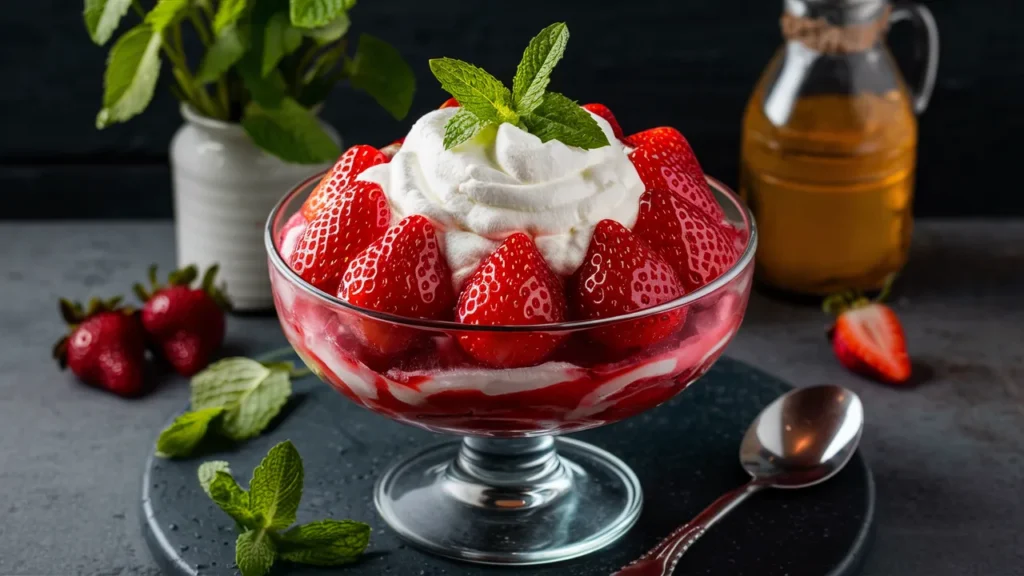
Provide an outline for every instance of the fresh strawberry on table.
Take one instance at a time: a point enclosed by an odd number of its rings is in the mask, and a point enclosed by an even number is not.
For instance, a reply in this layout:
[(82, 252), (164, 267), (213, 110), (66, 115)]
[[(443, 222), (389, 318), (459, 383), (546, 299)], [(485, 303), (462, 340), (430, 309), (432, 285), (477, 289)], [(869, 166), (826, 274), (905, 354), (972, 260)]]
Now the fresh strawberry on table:
[[(669, 264), (643, 241), (614, 220), (602, 220), (596, 227), (583, 264), (573, 276), (569, 293), (570, 310), (575, 318), (583, 320), (612, 317), (656, 306), (682, 296), (684, 288)], [(614, 350), (621, 351), (647, 347), (671, 335), (685, 320), (685, 310), (678, 309), (649, 317), (620, 323), (590, 331), (590, 336)]]
[(356, 181), (348, 184), (306, 227), (288, 263), (293, 270), (306, 281), (327, 293), (334, 294), (350, 261), (374, 241), (382, 237), (387, 230), (391, 219), (391, 213), (387, 199), (378, 183)]
[(663, 256), (677, 274), (686, 292), (691, 292), (712, 281), (731, 267), (739, 256), (735, 239), (736, 231), (726, 223), (714, 220), (690, 201), (665, 189), (655, 188), (646, 191), (641, 197), (638, 217), (633, 232)]
[(605, 105), (598, 103), (582, 104), (582, 108), (606, 120), (611, 126), (615, 137), (621, 139), (623, 138), (623, 132), (616, 118), (610, 109)]
[[(525, 233), (516, 233), (504, 240), (468, 280), (459, 299), (456, 315), (457, 321), (467, 324), (484, 325), (524, 325), (562, 322), (566, 315), (566, 302), (561, 281), (550, 269), (530, 238)], [(473, 333), (468, 332), (459, 335), (458, 339), (464, 350), (478, 361), (496, 367), (508, 368), (534, 365), (544, 360), (563, 340), (562, 336), (542, 333), (526, 334)]]
[(669, 127), (660, 127), (647, 130), (630, 136), (625, 139), (626, 143), (635, 148), (629, 155), (647, 190), (666, 189), (685, 198), (705, 212), (716, 222), (724, 219), (724, 213), (707, 184), (704, 173), (693, 151), (688, 142), (679, 131)]
[[(338, 292), (338, 297), (359, 307), (409, 318), (444, 320), (451, 319), (456, 298), (451, 282), (451, 272), (443, 255), (433, 226), (424, 216), (412, 215), (399, 222), (352, 260), (344, 274)], [(415, 336), (415, 332), (383, 321), (361, 318), (361, 338), (372, 351), (385, 355), (395, 353), (405, 348)]]
[(873, 301), (854, 291), (830, 296), (824, 302), (823, 307), (826, 312), (837, 317), (829, 333), (834, 353), (842, 365), (854, 372), (885, 383), (904, 384), (910, 379), (912, 371), (911, 363), (906, 347), (904, 330), (895, 312), (882, 302), (889, 291), (890, 280), (878, 298)]
[(137, 313), (132, 309), (119, 306), (121, 298), (117, 297), (109, 300), (92, 299), (86, 311), (79, 303), (60, 299), (60, 312), (70, 328), (69, 333), (58, 342), (53, 350), (53, 356), (59, 363), (62, 369), (68, 367), (83, 382), (125, 397), (139, 396), (145, 389), (144, 380), (145, 356), (145, 335)]
[(371, 146), (365, 145), (357, 145), (346, 150), (323, 178), (303, 204), (302, 211), (307, 221), (312, 222), (318, 214), (330, 206), (336, 203), (336, 199), (350, 183), (356, 180), (357, 176), (370, 167), (388, 162), (389, 158)]
[(194, 265), (169, 273), (167, 286), (157, 283), (155, 264), (149, 271), (150, 288), (137, 283), (133, 288), (136, 294), (144, 303), (141, 316), (142, 323), (149, 340), (160, 355), (182, 376), (192, 376), (207, 366), (223, 342), (225, 334), (225, 310), (230, 309), (230, 304), (220, 288), (214, 286), (218, 268), (215, 264), (205, 272), (199, 287), (191, 287), (199, 272)]

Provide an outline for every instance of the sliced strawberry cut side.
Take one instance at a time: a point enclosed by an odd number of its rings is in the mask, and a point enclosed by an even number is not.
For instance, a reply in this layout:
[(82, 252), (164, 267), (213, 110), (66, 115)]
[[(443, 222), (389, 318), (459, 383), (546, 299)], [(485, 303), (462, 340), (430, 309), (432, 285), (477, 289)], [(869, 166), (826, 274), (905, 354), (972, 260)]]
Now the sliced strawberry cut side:
[[(560, 322), (565, 320), (566, 304), (562, 285), (528, 236), (522, 233), (516, 233), (506, 239), (480, 266), (467, 283), (459, 299), (456, 315), (458, 322), (479, 325), (523, 325)], [(492, 366), (506, 368), (529, 366), (542, 362), (564, 339), (561, 335), (537, 333), (530, 334), (466, 333), (457, 337), (463, 349), (476, 360)]]
[(724, 214), (708, 185), (704, 174), (691, 147), (683, 135), (673, 128), (663, 127), (652, 129), (629, 136), (625, 141), (636, 148), (629, 155), (647, 190), (666, 189), (687, 199), (707, 213), (716, 222), (724, 219)]
[[(684, 295), (683, 286), (667, 262), (644, 242), (614, 220), (602, 220), (596, 227), (583, 264), (572, 278), (570, 290), (570, 308), (576, 318), (585, 320), (611, 317), (656, 306)], [(685, 318), (685, 310), (678, 309), (651, 317), (626, 322), (590, 331), (590, 336), (613, 350), (624, 351), (647, 347), (669, 336), (677, 330)]]
[(840, 362), (850, 370), (868, 377), (895, 384), (904, 383), (910, 378), (912, 370), (910, 360), (906, 350), (905, 337), (903, 329), (893, 310), (885, 305), (877, 303), (870, 303), (861, 305), (855, 305), (840, 314), (835, 324), (832, 335), (833, 350)]
[(692, 292), (717, 278), (734, 264), (739, 255), (731, 227), (713, 219), (685, 198), (663, 189), (652, 189), (641, 195), (638, 219), (632, 231), (663, 256), (678, 276), (686, 292)]
[(387, 199), (378, 184), (364, 181), (355, 181), (338, 194), (338, 201), (333, 203), (308, 224), (289, 262), (290, 267), (306, 281), (324, 291), (332, 294), (336, 292), (340, 281), (351, 259), (384, 234), (388, 228), (391, 216)]
[[(450, 270), (443, 255), (433, 225), (425, 218), (416, 214), (399, 222), (352, 260), (344, 274), (338, 293), (339, 298), (360, 307), (405, 317), (438, 320), (451, 318), (455, 301)], [(374, 319), (360, 320), (359, 335), (372, 351), (382, 354), (394, 354), (407, 348), (417, 336), (417, 331)]]
[(325, 175), (303, 205), (302, 212), (307, 221), (311, 222), (328, 206), (336, 202), (339, 195), (351, 182), (355, 181), (357, 176), (371, 166), (388, 162), (388, 158), (375, 148), (365, 145), (357, 145), (345, 151), (335, 164)]
[(589, 103), (581, 106), (586, 110), (606, 120), (611, 126), (614, 136), (619, 139), (623, 139), (623, 132), (616, 118), (610, 109), (605, 105), (597, 103)]

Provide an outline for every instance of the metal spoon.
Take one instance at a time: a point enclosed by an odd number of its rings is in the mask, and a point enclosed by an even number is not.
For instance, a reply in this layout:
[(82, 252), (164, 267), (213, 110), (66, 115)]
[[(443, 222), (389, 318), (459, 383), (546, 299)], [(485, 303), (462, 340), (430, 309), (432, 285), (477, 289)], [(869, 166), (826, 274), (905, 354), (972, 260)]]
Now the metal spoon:
[(862, 403), (855, 393), (841, 386), (824, 385), (794, 390), (780, 397), (762, 411), (747, 430), (740, 448), (740, 464), (753, 477), (750, 482), (720, 497), (690, 522), (677, 530), (642, 557), (611, 576), (671, 576), (679, 560), (689, 547), (712, 526), (751, 495), (765, 488), (795, 489), (815, 485), (832, 477), (844, 467), (855, 452), (862, 432), (864, 416)]

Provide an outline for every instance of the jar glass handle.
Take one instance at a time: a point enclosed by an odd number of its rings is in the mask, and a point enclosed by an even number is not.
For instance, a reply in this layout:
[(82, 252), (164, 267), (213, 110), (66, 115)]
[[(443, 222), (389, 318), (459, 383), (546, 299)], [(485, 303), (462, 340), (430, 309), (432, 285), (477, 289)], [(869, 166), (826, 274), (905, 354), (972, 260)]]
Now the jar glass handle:
[(902, 21), (909, 21), (914, 25), (917, 36), (915, 43), (915, 50), (918, 55), (918, 60), (923, 50), (925, 57), (925, 70), (917, 87), (913, 92), (915, 113), (920, 114), (926, 110), (933, 92), (937, 76), (939, 56), (939, 31), (935, 20), (930, 10), (925, 6), (912, 2), (899, 2), (894, 5), (890, 18), (891, 25)]

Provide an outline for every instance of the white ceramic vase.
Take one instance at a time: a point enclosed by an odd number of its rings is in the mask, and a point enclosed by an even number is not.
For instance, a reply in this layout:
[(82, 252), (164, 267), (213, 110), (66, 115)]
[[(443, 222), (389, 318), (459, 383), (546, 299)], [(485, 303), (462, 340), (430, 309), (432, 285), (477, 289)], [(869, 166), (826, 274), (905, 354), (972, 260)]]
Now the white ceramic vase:
[[(201, 116), (184, 104), (181, 109), (185, 122), (171, 141), (170, 159), (173, 182), (177, 262), (179, 267), (194, 263), (202, 270), (215, 263), (220, 265), (219, 282), (226, 284), (227, 293), (237, 311), (259, 311), (273, 308), (263, 236), (265, 223), (272, 208), (283, 195), (300, 181), (331, 165), (299, 165), (287, 163), (262, 151), (253, 144), (240, 125), (223, 122)], [(324, 128), (340, 146), (340, 139), (332, 128), (324, 123)]]

